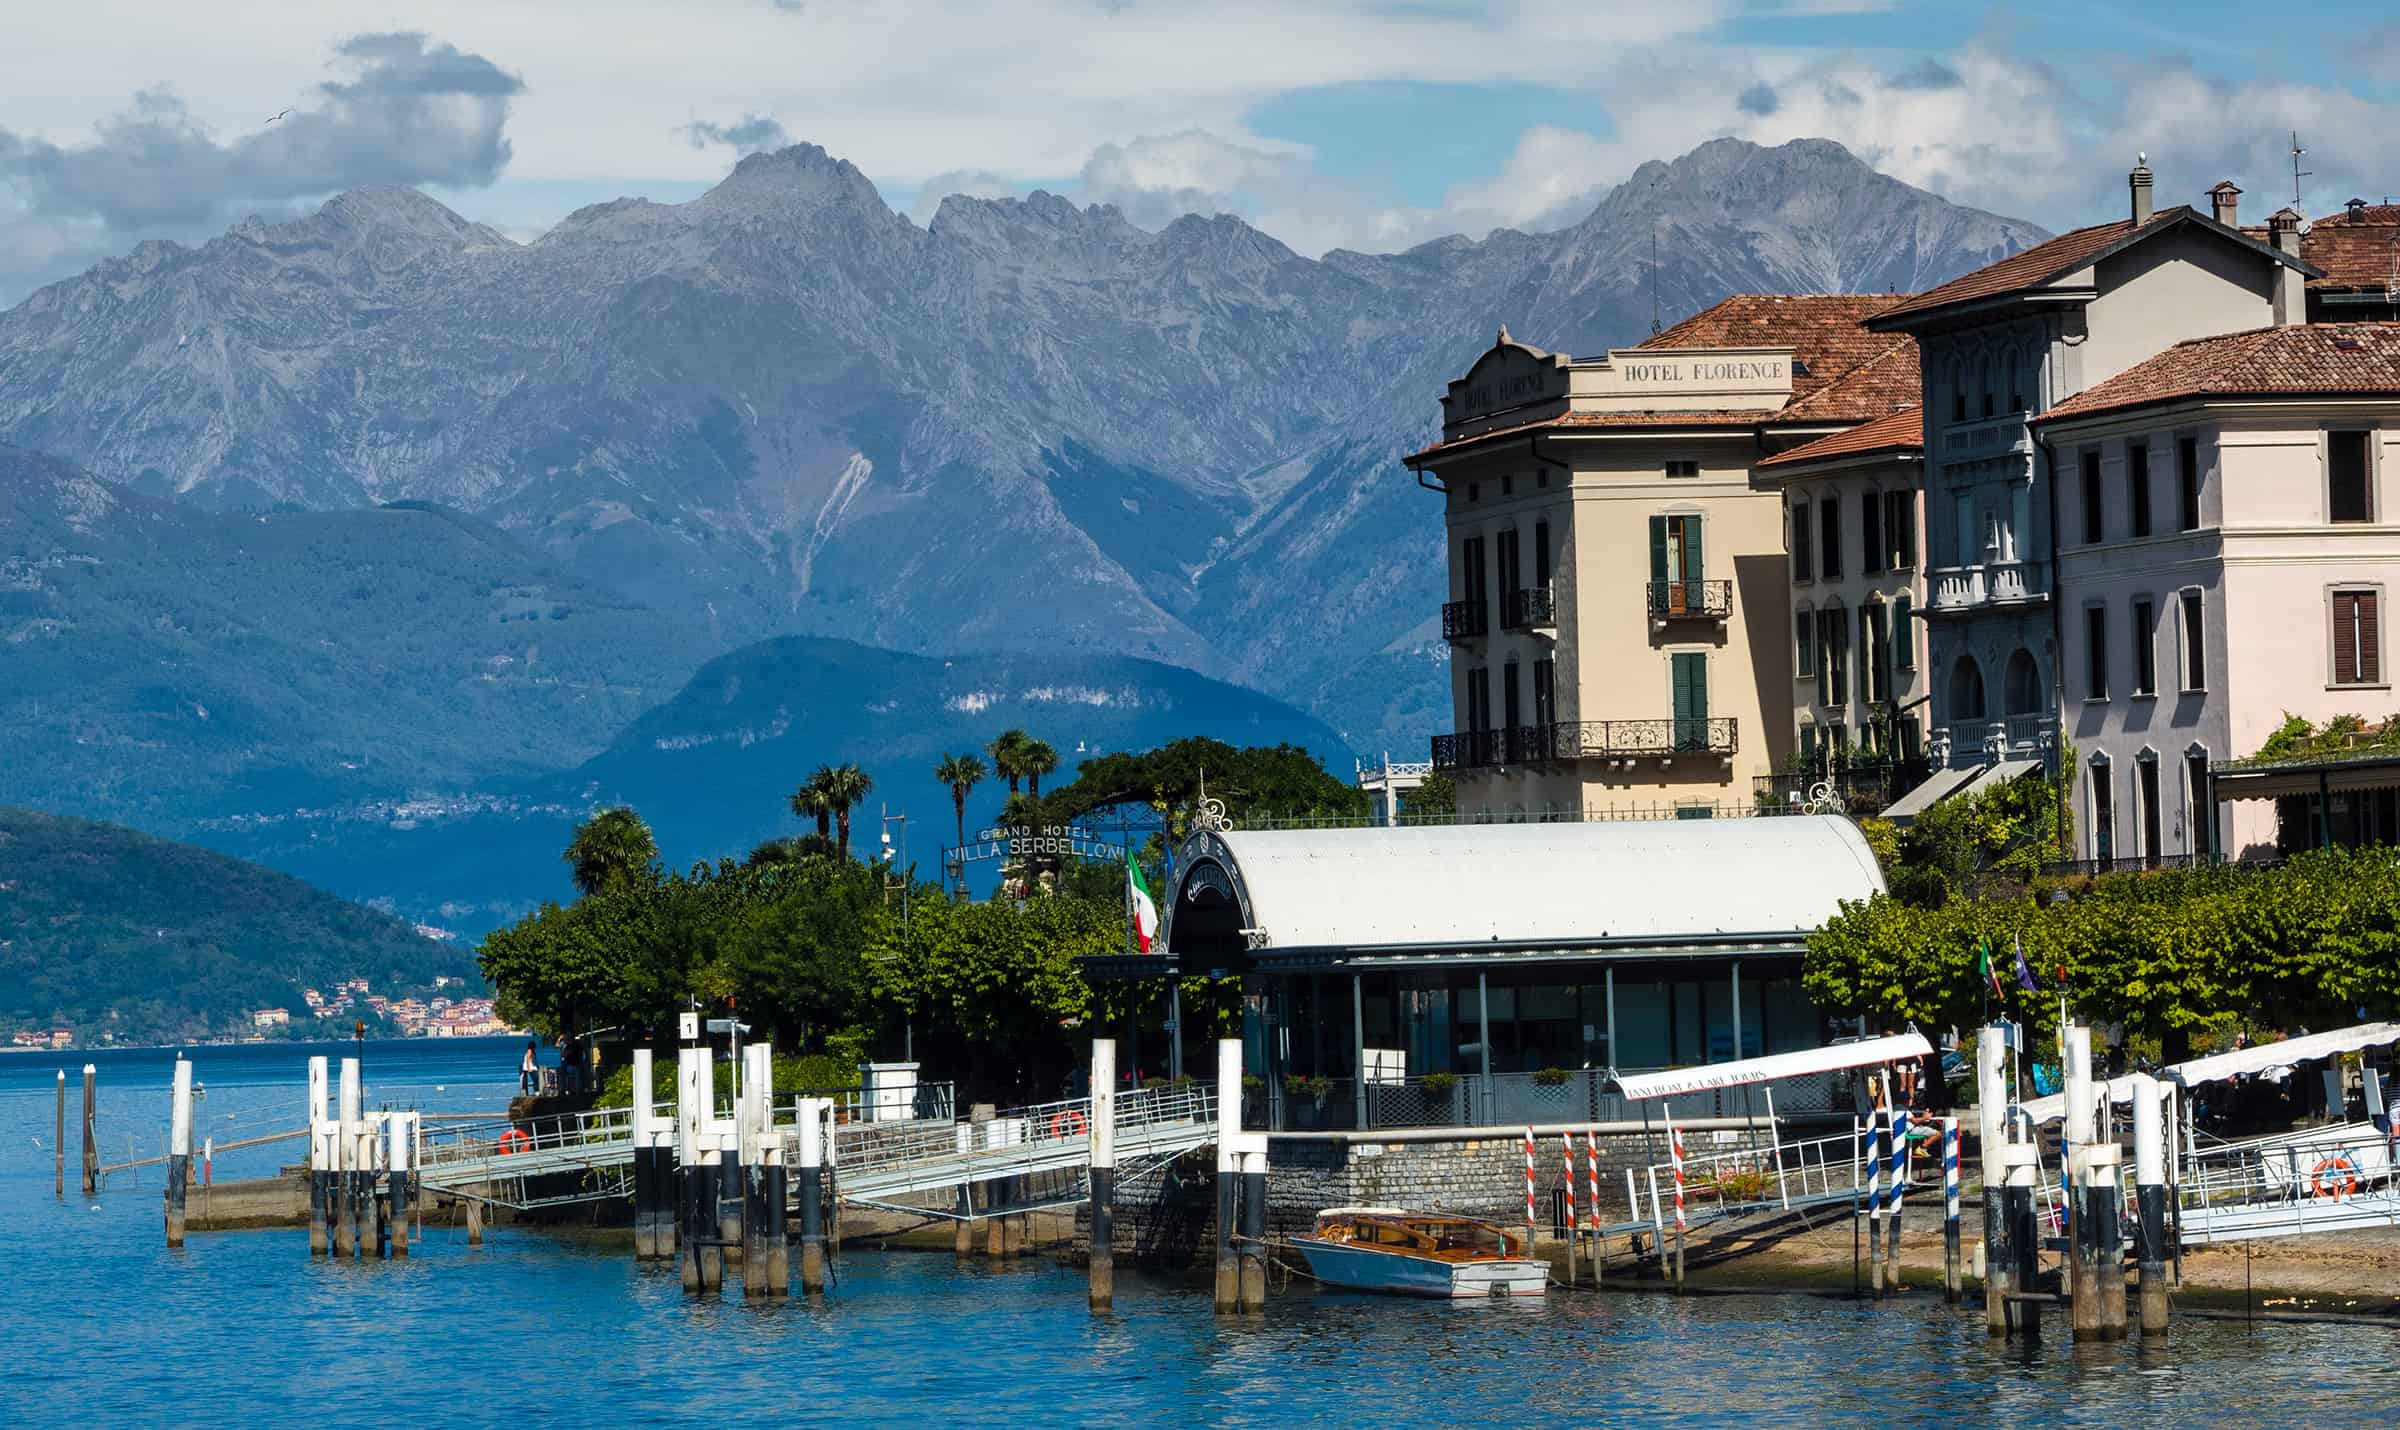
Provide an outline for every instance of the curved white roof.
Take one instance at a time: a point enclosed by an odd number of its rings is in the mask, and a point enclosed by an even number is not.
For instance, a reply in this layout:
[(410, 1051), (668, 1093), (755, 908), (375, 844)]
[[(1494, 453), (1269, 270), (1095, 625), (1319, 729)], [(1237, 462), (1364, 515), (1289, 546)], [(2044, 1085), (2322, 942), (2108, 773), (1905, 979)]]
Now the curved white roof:
[(1301, 831), (1230, 831), (1217, 836), (1237, 866), (1253, 921), (1275, 948), (1460, 946), (1611, 939), (1632, 941), (1748, 935), (1791, 936), (1813, 930), (1835, 914), (1841, 901), (1863, 899), (1885, 888), (1878, 865), (1854, 823), (1833, 815), (1692, 820), (1456, 825)]

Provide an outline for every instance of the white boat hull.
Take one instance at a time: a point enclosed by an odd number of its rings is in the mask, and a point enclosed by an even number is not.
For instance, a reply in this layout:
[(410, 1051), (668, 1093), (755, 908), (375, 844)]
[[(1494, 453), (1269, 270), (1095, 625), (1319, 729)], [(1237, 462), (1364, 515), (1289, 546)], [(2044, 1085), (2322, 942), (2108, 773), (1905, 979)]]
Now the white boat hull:
[(1346, 1289), (1451, 1299), (1543, 1295), (1547, 1289), (1548, 1267), (1543, 1261), (1510, 1258), (1457, 1262), (1305, 1236), (1294, 1238), (1317, 1281)]

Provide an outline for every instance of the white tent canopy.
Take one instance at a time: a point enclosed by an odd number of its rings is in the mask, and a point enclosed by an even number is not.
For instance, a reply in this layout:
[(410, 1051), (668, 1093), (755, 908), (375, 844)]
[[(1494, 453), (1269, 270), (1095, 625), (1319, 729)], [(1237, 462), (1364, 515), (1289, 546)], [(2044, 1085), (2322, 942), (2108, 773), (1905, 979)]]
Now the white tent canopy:
[[(2167, 1068), (2157, 1075), (2162, 1089), (2171, 1084), (2185, 1088), (2293, 1067), (2300, 1063), (2400, 1042), (2400, 1023), (2378, 1021), (2343, 1030), (2305, 1035), (2196, 1059)], [(2037, 1123), (2056, 1121), (2065, 1115), (2064, 1093), (2034, 1099), (2023, 1104), (2021, 1109)], [(2130, 1103), (2135, 1088), (2132, 1075), (2107, 1080), (2105, 1087), (2111, 1102)]]
[(1638, 1100), (1675, 1096), (1921, 1058), (1932, 1053), (1932, 1046), (1921, 1033), (1910, 1033), (1867, 1039), (1825, 1047), (1668, 1071), (1615, 1078), (1614, 1085), (1627, 1099)]

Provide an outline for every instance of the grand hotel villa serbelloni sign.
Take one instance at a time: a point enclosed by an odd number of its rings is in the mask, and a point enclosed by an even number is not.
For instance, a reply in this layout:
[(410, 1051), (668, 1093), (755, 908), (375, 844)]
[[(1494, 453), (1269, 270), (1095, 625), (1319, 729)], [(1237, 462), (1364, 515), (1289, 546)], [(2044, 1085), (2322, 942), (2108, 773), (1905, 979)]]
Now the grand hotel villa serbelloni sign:
[(1613, 350), (1601, 358), (1578, 358), (1547, 352), (1514, 341), (1503, 326), (1494, 345), (1461, 377), (1451, 382), (1443, 399), (1445, 440), (1551, 419), (1573, 412), (1778, 409), (1790, 400), (1794, 356), (1789, 348)]

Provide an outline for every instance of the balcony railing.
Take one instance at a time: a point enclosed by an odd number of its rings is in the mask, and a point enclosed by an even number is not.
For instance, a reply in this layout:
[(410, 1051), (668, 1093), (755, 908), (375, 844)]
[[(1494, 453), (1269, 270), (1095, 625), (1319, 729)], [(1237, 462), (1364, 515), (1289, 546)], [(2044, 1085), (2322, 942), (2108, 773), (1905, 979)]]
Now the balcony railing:
[(1933, 729), (1927, 750), (1936, 765), (1952, 768), (1968, 768), (2005, 759), (2044, 758), (2057, 747), (2057, 729), (2053, 717), (2039, 712), (2009, 716), (2003, 719), (1964, 720)]
[(1938, 570), (1931, 573), (1928, 608), (1935, 611), (1952, 610), (1986, 604), (2025, 602), (2047, 598), (2049, 591), (2049, 567), (2045, 561), (2017, 561)]
[[(1350, 1077), (1327, 1078), (1320, 1093), (1286, 1084), (1245, 1101), (1244, 1125), (1272, 1130), (1363, 1130), (1418, 1127), (1522, 1127), (1526, 1125), (1641, 1120), (1643, 1108), (1610, 1089), (1603, 1069), (1576, 1069), (1558, 1073), (1462, 1073), (1452, 1076), (1369, 1079), (1363, 1087)], [(1676, 1110), (1687, 1118), (1762, 1118), (1770, 1095), (1778, 1116), (1846, 1114), (1853, 1102), (1850, 1073), (1830, 1073), (1700, 1093), (1676, 1100)], [(1625, 1069), (1625, 1074), (1654, 1069)]]
[(1509, 592), (1504, 601), (1504, 629), (1521, 630), (1553, 627), (1555, 623), (1555, 600), (1553, 590), (1545, 585)]
[(1872, 816), (1923, 781), (1931, 771), (1926, 761), (1919, 759), (1884, 762), (1859, 762), (1829, 771), (1773, 774), (1754, 777), (1754, 797), (1762, 813), (1797, 813), (1813, 806), (1821, 789), (1841, 799), (1842, 811), (1857, 817)]
[(1524, 725), (1505, 728), (1433, 736), (1431, 753), (1432, 765), (1437, 769), (1474, 768), (1545, 761), (1554, 758), (1553, 747), (1558, 727), (1547, 725)]
[(1731, 755), (1737, 748), (1737, 721), (1732, 717), (1696, 718), (1671, 717), (1662, 719), (1613, 720), (1558, 723), (1551, 734), (1553, 759), (1661, 757), (1685, 754)]
[(1649, 616), (1655, 621), (1686, 619), (1723, 620), (1729, 618), (1733, 583), (1729, 580), (1649, 581), (1646, 590), (1646, 605)]
[(1443, 633), (1446, 640), (1455, 641), (1484, 638), (1488, 633), (1488, 603), (1481, 599), (1447, 602), (1442, 609)]

